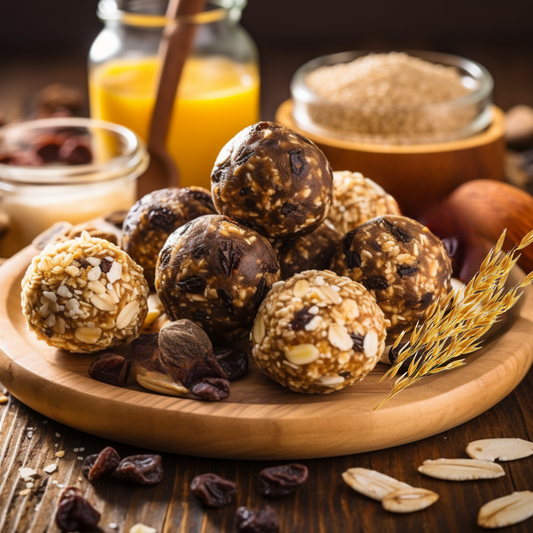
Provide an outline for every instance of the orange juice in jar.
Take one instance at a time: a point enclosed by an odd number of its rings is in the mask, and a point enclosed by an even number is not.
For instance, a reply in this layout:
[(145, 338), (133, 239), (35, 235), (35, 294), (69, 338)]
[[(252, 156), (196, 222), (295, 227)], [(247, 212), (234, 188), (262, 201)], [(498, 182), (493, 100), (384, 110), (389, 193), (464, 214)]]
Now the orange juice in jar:
[[(167, 148), (179, 168), (181, 186), (199, 185), (210, 189), (210, 173), (217, 155), (225, 143), (243, 128), (257, 121), (259, 117), (259, 79), (255, 46), (245, 31), (239, 26), (238, 21), (244, 1), (233, 0), (233, 7), (208, 6), (208, 10), (196, 17), (197, 27), (192, 56), (186, 62), (174, 104), (167, 140)], [(162, 29), (168, 21), (161, 15), (118, 10), (116, 4), (101, 0), (98, 13), (107, 25), (91, 47), (89, 81), (92, 116), (127, 126), (147, 141), (154, 100), (158, 66), (157, 53)], [(150, 3), (155, 10), (164, 13), (167, 0)], [(140, 4), (132, 2), (135, 8)]]

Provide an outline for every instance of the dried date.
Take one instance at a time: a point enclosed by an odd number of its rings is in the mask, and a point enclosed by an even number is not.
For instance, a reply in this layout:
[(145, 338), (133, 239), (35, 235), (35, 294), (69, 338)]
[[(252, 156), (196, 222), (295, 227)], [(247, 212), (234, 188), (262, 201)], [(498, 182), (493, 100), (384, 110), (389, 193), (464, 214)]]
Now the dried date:
[(271, 507), (267, 506), (264, 510), (255, 510), (244, 507), (238, 507), (235, 517), (235, 526), (238, 533), (279, 533), (279, 518), (276, 512)]
[(120, 463), (121, 460), (119, 455), (113, 447), (106, 447), (98, 454), (87, 456), (82, 466), (82, 471), (89, 481), (89, 482), (93, 483), (105, 478), (109, 478), (115, 471)]
[(258, 477), (258, 483), (259, 491), (265, 496), (274, 498), (284, 496), (296, 490), (305, 483), (308, 477), (308, 469), (303, 465), (294, 463), (287, 465), (267, 468), (261, 471)]
[(143, 485), (153, 485), (159, 483), (162, 479), (163, 475), (162, 458), (158, 455), (145, 454), (127, 457), (121, 460), (112, 477), (126, 481)]
[(230, 504), (236, 499), (238, 492), (238, 487), (234, 482), (224, 479), (212, 473), (206, 473), (198, 476), (194, 478), (190, 485), (191, 491), (202, 503), (205, 506), (209, 507), (220, 508)]
[(229, 381), (234, 381), (243, 377), (247, 370), (249, 365), (247, 353), (241, 350), (228, 349), (224, 349), (219, 351), (215, 352), (215, 356), (218, 362), (226, 374)]
[(75, 487), (69, 486), (64, 489), (60, 496), (58, 507), (55, 517), (56, 524), (62, 532), (89, 531), (96, 527), (100, 519), (100, 513), (92, 507), (90, 503), (84, 498), (81, 490)]
[(104, 353), (92, 362), (88, 369), (88, 373), (91, 378), (111, 385), (120, 386), (124, 384), (124, 380), (122, 379), (124, 366), (126, 362), (125, 358), (119, 355), (112, 353)]
[(192, 386), (190, 390), (191, 394), (203, 400), (210, 401), (220, 401), (229, 397), (230, 393), (230, 384), (228, 380), (220, 378), (204, 378)]

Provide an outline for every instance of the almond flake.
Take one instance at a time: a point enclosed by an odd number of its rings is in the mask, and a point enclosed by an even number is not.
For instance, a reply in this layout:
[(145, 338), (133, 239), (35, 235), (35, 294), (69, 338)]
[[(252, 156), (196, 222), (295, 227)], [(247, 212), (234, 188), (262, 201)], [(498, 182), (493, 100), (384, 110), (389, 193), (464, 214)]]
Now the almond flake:
[(489, 461), (501, 460), (499, 461), (509, 461), (524, 458), (533, 455), (533, 443), (528, 441), (516, 438), (497, 438), (493, 439), (485, 439), (474, 441), (468, 444), (466, 451), (470, 458)]
[(376, 356), (378, 349), (379, 344), (378, 339), (377, 333), (371, 329), (366, 335), (364, 339), (363, 345), (363, 349), (364, 353), (367, 358), (372, 358)]
[(293, 347), (288, 350), (285, 354), (286, 359), (290, 362), (296, 365), (301, 365), (308, 364), (314, 361), (319, 357), (320, 353), (318, 349), (312, 344), (302, 344)]
[(113, 261), (113, 262), (110, 269), (107, 274), (108, 281), (113, 284), (113, 283), (121, 278), (122, 272), (122, 264), (117, 261)]
[(38, 473), (33, 469), (28, 467), (22, 467), (20, 468), (19, 469), (20, 477), (24, 479), (25, 481), (30, 479)]
[(349, 351), (353, 346), (353, 340), (350, 336), (346, 328), (337, 324), (334, 324), (329, 327), (328, 332), (328, 339), (331, 344), (335, 347), (343, 351)]
[(443, 458), (434, 460), (426, 460), (417, 470), (426, 475), (439, 479), (460, 481), (465, 480), (484, 479), (497, 478), (505, 475), (504, 471), (500, 465), (491, 462), (472, 459), (446, 459)]
[(265, 327), (264, 322), (261, 316), (259, 315), (258, 315), (254, 323), (252, 335), (254, 340), (256, 344), (261, 344), (264, 338), (265, 334)]
[(98, 309), (102, 311), (112, 311), (116, 309), (116, 306), (111, 296), (107, 294), (100, 294), (102, 295), (95, 294), (90, 300), (93, 305)]
[(300, 298), (304, 297), (307, 293), (309, 289), (310, 285), (308, 281), (305, 279), (301, 279), (296, 282), (293, 291), (294, 296)]
[(352, 468), (342, 474), (343, 479), (351, 488), (364, 495), (378, 501), (382, 501), (386, 495), (399, 489), (414, 489), (411, 486), (379, 472), (363, 468)]
[(139, 301), (132, 301), (127, 304), (121, 311), (117, 317), (116, 322), (116, 329), (122, 329), (126, 327), (130, 324), (137, 313), (139, 309)]
[(388, 494), (383, 497), (382, 504), (383, 508), (388, 511), (398, 513), (408, 513), (418, 511), (427, 508), (439, 499), (439, 495), (432, 491), (420, 488), (410, 488), (408, 489), (399, 489)]
[(78, 340), (87, 344), (95, 344), (101, 336), (102, 332), (101, 328), (95, 327), (80, 327), (75, 330), (75, 336)]
[(491, 501), (482, 506), (478, 514), (477, 522), (479, 526), (486, 528), (497, 528), (509, 526), (523, 521), (533, 516), (533, 492), (529, 491), (523, 491), (521, 492), (514, 492), (511, 494)]

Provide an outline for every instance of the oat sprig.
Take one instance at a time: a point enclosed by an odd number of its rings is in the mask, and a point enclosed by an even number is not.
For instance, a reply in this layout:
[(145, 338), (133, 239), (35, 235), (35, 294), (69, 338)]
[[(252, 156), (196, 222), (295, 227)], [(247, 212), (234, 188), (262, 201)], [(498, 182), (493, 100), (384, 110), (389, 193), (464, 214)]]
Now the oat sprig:
[[(458, 290), (451, 291), (443, 300), (434, 302), (429, 310), (427, 319), (422, 323), (416, 325), (409, 341), (401, 350), (396, 361), (381, 379), (394, 378), (398, 373), (402, 365), (408, 358), (412, 357), (407, 371), (398, 377), (391, 392), (375, 409), (381, 407), (384, 403), (409, 386), (428, 376), (465, 365), (465, 359), (458, 359), (481, 348), (481, 338), (502, 315), (516, 304), (522, 294), (519, 290), (533, 282), (533, 272), (529, 273), (522, 282), (507, 290), (505, 284), (510, 273), (520, 256), (518, 252), (533, 242), (533, 229), (513, 249), (506, 253), (501, 253), (506, 231), (505, 229), (497, 243), (483, 261), (478, 272), (462, 291)], [(404, 332), (395, 341), (393, 348), (397, 348), (402, 339)]]

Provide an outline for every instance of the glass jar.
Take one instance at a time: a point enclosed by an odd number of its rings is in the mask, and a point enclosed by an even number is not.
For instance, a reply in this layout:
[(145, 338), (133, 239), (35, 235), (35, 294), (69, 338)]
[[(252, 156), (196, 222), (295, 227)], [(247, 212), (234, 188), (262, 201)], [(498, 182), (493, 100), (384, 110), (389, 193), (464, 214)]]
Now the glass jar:
[(41, 166), (22, 166), (11, 164), (0, 164), (0, 211), (6, 213), (10, 219), (8, 233), (0, 241), (0, 257), (9, 257), (32, 242), (35, 237), (58, 221), (66, 221), (77, 224), (117, 210), (128, 210), (136, 200), (136, 179), (145, 171), (149, 159), (143, 142), (131, 131), (121, 126), (97, 120), (82, 118), (53, 118), (18, 123), (0, 128), (0, 154), (16, 153), (43, 135), (62, 135), (73, 134), (83, 139), (90, 147), (93, 159), (89, 164), (71, 165), (52, 163)]
[[(227, 141), (242, 129), (259, 120), (259, 80), (257, 55), (255, 45), (247, 33), (239, 24), (240, 14), (247, 0), (209, 0), (207, 10), (193, 18), (197, 25), (193, 50), (184, 67), (173, 111), (167, 138), (167, 149), (179, 168), (181, 186), (195, 185), (210, 188), (210, 174), (218, 153)], [(169, 22), (164, 15), (168, 0), (100, 0), (98, 14), (105, 26), (92, 45), (89, 60), (89, 79), (91, 110), (92, 117), (106, 120), (126, 126), (146, 141), (155, 97), (155, 84), (158, 66), (157, 54), (163, 28)]]

